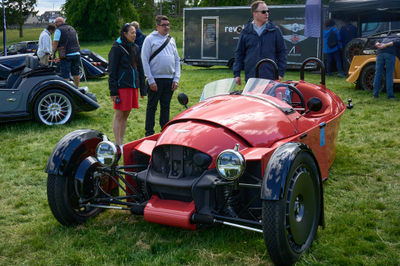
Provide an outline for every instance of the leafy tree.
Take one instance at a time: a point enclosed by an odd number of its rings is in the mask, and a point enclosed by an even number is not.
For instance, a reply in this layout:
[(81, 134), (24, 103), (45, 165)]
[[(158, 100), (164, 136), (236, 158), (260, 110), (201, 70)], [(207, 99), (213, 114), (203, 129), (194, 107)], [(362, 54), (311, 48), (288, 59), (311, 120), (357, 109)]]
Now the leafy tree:
[(143, 28), (150, 29), (148, 28), (153, 28), (155, 23), (155, 5), (154, 0), (134, 0), (134, 6), (137, 11), (139, 15), (138, 23), (139, 22), (140, 23), (140, 27)]
[(79, 40), (91, 41), (108, 40), (117, 37), (122, 24), (128, 22), (139, 19), (139, 15), (133, 5), (131, 0), (67, 0), (64, 6), (64, 10), (66, 15), (66, 22), (75, 28), (79, 35)]
[[(36, 15), (38, 11), (34, 11), (36, 4), (37, 0), (18, 0), (12, 1), (8, 0), (4, 1), (4, 2), (6, 14), (6, 25), (15, 25), (17, 24), (19, 28), (19, 37), (23, 38), (23, 27), (24, 23), (29, 16), (30, 15)], [(3, 12), (1, 9), (1, 24), (3, 27)]]

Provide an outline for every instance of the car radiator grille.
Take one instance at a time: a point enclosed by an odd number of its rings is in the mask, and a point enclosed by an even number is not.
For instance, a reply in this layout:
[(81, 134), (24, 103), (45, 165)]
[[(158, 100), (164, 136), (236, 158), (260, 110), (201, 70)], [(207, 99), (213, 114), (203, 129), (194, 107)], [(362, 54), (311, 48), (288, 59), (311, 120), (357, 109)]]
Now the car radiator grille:
[(194, 149), (182, 146), (172, 145), (165, 145), (156, 148), (153, 152), (152, 159), (151, 168), (156, 172), (168, 178), (172, 178), (177, 179), (187, 177), (199, 177), (209, 166), (212, 160), (210, 156), (204, 153)]
[(208, 155), (200, 151), (188, 147), (173, 145), (162, 145), (153, 150), (150, 168), (145, 182), (150, 190), (150, 194), (154, 194), (163, 199), (169, 199), (185, 201), (187, 202), (192, 200), (192, 188), (196, 182), (204, 173), (208, 169), (213, 159)]

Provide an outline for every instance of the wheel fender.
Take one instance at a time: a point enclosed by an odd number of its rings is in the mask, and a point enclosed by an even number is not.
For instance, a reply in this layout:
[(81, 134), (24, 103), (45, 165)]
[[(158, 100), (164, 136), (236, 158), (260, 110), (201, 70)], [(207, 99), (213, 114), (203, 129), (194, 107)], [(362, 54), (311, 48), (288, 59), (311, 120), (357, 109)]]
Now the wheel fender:
[(320, 178), (319, 182), (320, 186), (321, 196), (320, 200), (321, 204), (321, 213), (319, 221), (319, 225), (324, 225), (324, 211), (323, 191), (320, 167), (316, 158), (311, 149), (306, 144), (293, 142), (289, 142), (281, 146), (275, 150), (270, 159), (268, 163), (267, 168), (265, 172), (261, 189), (261, 199), (268, 200), (278, 200), (283, 198), (286, 184), (286, 179), (289, 173), (291, 165), (295, 159), (300, 153), (305, 152), (309, 153), (315, 161), (318, 173)]
[(54, 175), (63, 176), (67, 175), (71, 171), (78, 168), (77, 162), (82, 159), (80, 155), (84, 155), (87, 157), (94, 156), (96, 147), (98, 143), (102, 141), (105, 135), (100, 132), (96, 130), (84, 129), (80, 130), (76, 130), (68, 134), (61, 139), (57, 144), (53, 150), (49, 158), (46, 169), (46, 173)]
[(285, 190), (286, 182), (286, 178), (290, 170), (292, 163), (298, 154), (302, 152), (307, 152), (311, 154), (315, 161), (319, 172), (320, 173), (319, 165), (314, 155), (311, 150), (306, 144), (300, 143), (291, 142), (283, 145), (277, 148), (272, 155), (268, 163), (264, 176), (261, 191), (261, 199), (268, 200), (278, 200), (282, 198)]
[(375, 56), (367, 55), (361, 55), (359, 56), (354, 56), (352, 63), (348, 72), (350, 76), (345, 80), (348, 82), (355, 82), (359, 79), (361, 72), (365, 66), (371, 63), (375, 64), (376, 62), (376, 58)]
[(75, 175), (75, 190), (78, 196), (82, 198), (88, 197), (88, 195), (86, 195), (87, 191), (85, 191), (85, 184), (89, 181), (90, 175), (93, 171), (93, 169), (100, 165), (99, 161), (94, 157), (93, 156), (89, 156), (82, 161), (77, 168)]
[(33, 112), (34, 105), (37, 98), (42, 92), (47, 90), (54, 89), (59, 89), (65, 92), (71, 97), (73, 97), (72, 96), (68, 89), (66, 89), (66, 84), (59, 80), (49, 79), (45, 79), (41, 81), (40, 81), (34, 85), (32, 89), (29, 94), (27, 101), (27, 110), (29, 110)]

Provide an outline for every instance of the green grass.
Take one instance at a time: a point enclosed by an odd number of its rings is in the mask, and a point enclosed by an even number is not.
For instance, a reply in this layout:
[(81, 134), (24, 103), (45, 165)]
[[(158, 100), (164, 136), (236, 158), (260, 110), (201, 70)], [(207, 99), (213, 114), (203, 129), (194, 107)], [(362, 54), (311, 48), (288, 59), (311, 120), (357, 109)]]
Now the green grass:
[[(91, 91), (96, 93), (101, 107), (96, 111), (77, 114), (69, 125), (46, 127), (31, 121), (0, 124), (0, 265), (187, 265), (260, 265), (271, 264), (261, 234), (245, 231), (224, 226), (192, 231), (147, 223), (142, 218), (123, 211), (106, 211), (82, 226), (71, 228), (61, 226), (52, 215), (47, 203), (45, 166), (51, 152), (62, 136), (76, 129), (87, 128), (98, 129), (114, 140), (111, 127), (113, 111), (108, 94), (108, 82), (106, 77), (98, 80), (91, 80), (87, 83)], [(336, 159), (330, 170), (329, 179), (324, 183), (325, 229), (320, 228), (310, 251), (299, 261), (298, 265), (400, 265), (400, 115), (400, 93), (396, 91), (396, 100), (387, 101), (383, 93), (378, 100), (374, 100), (369, 92), (355, 90), (353, 85), (335, 77), (327, 77), (327, 86), (345, 101), (351, 96), (355, 106), (343, 114), (337, 145)], [(200, 68), (183, 65), (181, 82), (172, 102), (171, 117), (184, 110), (176, 101), (176, 94), (183, 91), (190, 97), (189, 106), (198, 102), (204, 84), (217, 79), (231, 77), (231, 71), (224, 67)], [(129, 118), (125, 141), (133, 140), (144, 136), (144, 127), (146, 99), (140, 99), (140, 110), (133, 110)], [(83, 48), (90, 48), (106, 57), (111, 44), (111, 42), (81, 44)], [(299, 72), (291, 71), (286, 74), (285, 79), (298, 80)], [(306, 80), (315, 83), (319, 83), (319, 75), (306, 74)]]
[[(23, 29), (23, 38), (19, 37), (19, 30), (17, 29), (7, 29), (6, 34), (7, 42), (7, 46), (13, 43), (24, 41), (37, 40), (39, 39), (40, 34), (43, 30), (43, 28), (32, 28), (30, 29)], [(1, 50), (3, 50), (3, 42), (4, 38), (3, 37), (3, 32), (1, 32), (0, 40)]]

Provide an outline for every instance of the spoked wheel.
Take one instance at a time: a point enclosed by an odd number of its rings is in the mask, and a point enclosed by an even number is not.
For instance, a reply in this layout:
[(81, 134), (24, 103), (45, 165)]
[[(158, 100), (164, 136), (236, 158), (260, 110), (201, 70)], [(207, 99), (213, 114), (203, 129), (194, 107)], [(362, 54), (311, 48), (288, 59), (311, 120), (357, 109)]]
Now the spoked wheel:
[(310, 154), (302, 151), (296, 158), (292, 164), (288, 175), (286, 178), (286, 184), (283, 198), (277, 201), (265, 200), (263, 202), (262, 218), (263, 224), (264, 240), (271, 258), (275, 264), (281, 265), (290, 265), (296, 262), (299, 258), (311, 245), (315, 237), (318, 227), (320, 215), (321, 202), (320, 179), (318, 170), (314, 161)]
[[(360, 84), (362, 89), (373, 92), (373, 86), (375, 75), (375, 64), (369, 64), (363, 68), (361, 73), (360, 76)], [(385, 79), (385, 75), (383, 75), (381, 82), (381, 90), (384, 89)]]
[(354, 56), (363, 54), (363, 49), (365, 44), (367, 40), (366, 38), (355, 38), (348, 43), (345, 48), (345, 56), (346, 62), (349, 66), (350, 65)]
[(60, 90), (50, 90), (44, 92), (40, 94), (35, 103), (34, 110), (34, 115), (36, 120), (41, 123), (47, 125), (59, 125), (64, 124), (68, 122), (72, 119), (74, 113), (74, 109), (73, 102), (70, 96), (66, 93)]
[[(86, 76), (85, 68), (81, 65), (80, 67), (79, 65), (79, 77), (81, 81), (85, 80)], [(72, 75), (70, 72), (70, 80), (72, 81), (74, 80)]]

